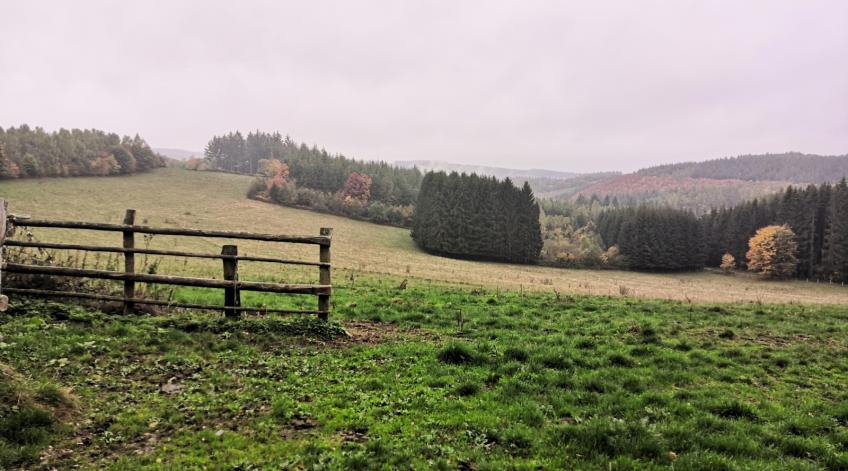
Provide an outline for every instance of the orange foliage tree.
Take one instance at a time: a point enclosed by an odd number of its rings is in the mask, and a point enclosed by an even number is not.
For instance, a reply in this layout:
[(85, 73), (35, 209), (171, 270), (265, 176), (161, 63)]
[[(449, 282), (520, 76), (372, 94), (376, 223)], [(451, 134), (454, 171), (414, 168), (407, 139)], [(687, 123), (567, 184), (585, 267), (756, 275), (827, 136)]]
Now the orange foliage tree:
[(736, 264), (735, 257), (729, 253), (725, 253), (721, 259), (721, 263), (720, 267), (725, 273), (729, 273), (736, 269)]
[(767, 278), (786, 278), (793, 275), (798, 264), (796, 235), (786, 224), (780, 226), (774, 225), (761, 228), (756, 233), (749, 241), (749, 249), (747, 253), (748, 265), (748, 270), (756, 272)]
[(365, 203), (370, 199), (372, 180), (369, 175), (356, 172), (352, 172), (339, 192), (339, 196), (344, 200), (354, 200)]

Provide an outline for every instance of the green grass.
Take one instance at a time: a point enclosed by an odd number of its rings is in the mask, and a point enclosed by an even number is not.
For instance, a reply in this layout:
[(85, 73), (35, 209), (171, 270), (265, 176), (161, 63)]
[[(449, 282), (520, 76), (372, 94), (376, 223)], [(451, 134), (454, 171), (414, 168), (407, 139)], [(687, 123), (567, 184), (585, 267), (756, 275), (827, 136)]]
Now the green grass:
[[(39, 218), (120, 223), (127, 208), (136, 208), (138, 223), (156, 226), (185, 227), (305, 235), (318, 235), (320, 227), (334, 227), (333, 257), (336, 279), (370, 273), (505, 289), (620, 296), (623, 291), (632, 297), (670, 299), (699, 303), (723, 302), (811, 303), (848, 304), (848, 289), (842, 286), (795, 281), (785, 282), (764, 282), (743, 274), (732, 276), (710, 273), (653, 274), (618, 271), (582, 270), (455, 260), (429, 255), (416, 248), (407, 230), (248, 200), (245, 196), (250, 177), (218, 173), (188, 171), (177, 169), (162, 169), (148, 174), (127, 177), (51, 179), (0, 181), (0, 198), (9, 199), (11, 211)], [(313, 247), (215, 239), (158, 236), (143, 240), (139, 235), (137, 245), (170, 250), (219, 253), (223, 244), (236, 243), (241, 254), (317, 260), (317, 249)], [(221, 276), (220, 262), (139, 256), (136, 263), (148, 270), (154, 267), (159, 274)], [(239, 270), (243, 279), (309, 282), (317, 280), (317, 269), (303, 270), (260, 263), (242, 263)], [(36, 239), (51, 241), (120, 245), (120, 234), (46, 229), (33, 229)], [(70, 253), (80, 262), (106, 264), (106, 255)]]
[(413, 281), (407, 290), (396, 289), (399, 279), (362, 277), (337, 286), (334, 315), (355, 337), (339, 338), (337, 327), (306, 320), (294, 322), (274, 318), (224, 322), (216, 315), (173, 313), (166, 316), (115, 316), (59, 304), (18, 302), (0, 318), (0, 361), (39, 381), (70, 387), (78, 400), (81, 414), (54, 437), (45, 465), (59, 468), (184, 468), (423, 469), (847, 469), (848, 453), (848, 313), (844, 308), (794, 305), (691, 305), (677, 302), (577, 296), (560, 299), (545, 293), (507, 292)]

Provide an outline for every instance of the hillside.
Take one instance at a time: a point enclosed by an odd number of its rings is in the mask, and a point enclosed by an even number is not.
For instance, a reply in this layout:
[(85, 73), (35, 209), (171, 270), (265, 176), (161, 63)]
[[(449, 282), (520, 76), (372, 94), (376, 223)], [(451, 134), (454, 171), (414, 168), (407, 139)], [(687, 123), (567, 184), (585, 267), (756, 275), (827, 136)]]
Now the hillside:
[(713, 208), (734, 206), (754, 198), (759, 198), (772, 194), (793, 184), (836, 182), (848, 173), (848, 156), (825, 156), (796, 153), (751, 155), (698, 162), (690, 162), (649, 167), (633, 173), (600, 178), (579, 188), (570, 187), (568, 191), (547, 190), (539, 195), (571, 200), (579, 196), (615, 197), (623, 204), (635, 204), (644, 203), (666, 205), (703, 214)]
[(780, 154), (748, 155), (710, 160), (702, 162), (689, 162), (657, 166), (639, 170), (636, 175), (646, 176), (705, 179), (730, 179), (752, 181), (787, 181), (795, 183), (812, 183), (835, 182), (848, 175), (848, 155), (836, 156), (825, 156), (793, 152)]
[[(278, 233), (317, 234), (320, 227), (334, 227), (333, 259), (338, 279), (353, 275), (371, 273), (509, 289), (526, 289), (550, 292), (617, 295), (624, 290), (636, 296), (704, 302), (770, 301), (777, 302), (848, 303), (848, 291), (827, 285), (798, 282), (765, 283), (745, 276), (730, 277), (705, 273), (688, 273), (668, 275), (613, 271), (564, 269), (527, 265), (512, 265), (448, 259), (426, 254), (415, 247), (408, 230), (372, 224), (330, 215), (274, 205), (244, 198), (251, 177), (211, 172), (194, 172), (177, 169), (161, 169), (149, 174), (105, 179), (18, 180), (0, 183), (0, 197), (9, 199), (12, 211), (44, 218), (120, 222), (125, 208), (135, 208), (146, 224), (160, 226), (199, 227)], [(176, 238), (158, 237), (148, 242), (155, 248), (172, 249), (177, 246), (190, 251), (206, 251), (220, 247), (216, 241), (187, 241)], [(161, 273), (184, 273), (183, 260), (165, 259), (160, 266)], [(240, 250), (258, 255), (279, 256), (267, 248), (239, 242)], [(261, 266), (247, 265), (242, 273), (248, 278), (269, 276)], [(86, 241), (115, 245), (114, 235), (90, 234)], [(315, 256), (306, 248), (287, 248), (287, 256)], [(287, 273), (292, 281), (315, 273), (292, 271)], [(35, 236), (51, 240), (46, 231), (35, 231)], [(211, 262), (207, 265), (212, 273), (217, 274), (219, 265)], [(67, 200), (79, 203), (68, 205)]]
[(791, 182), (775, 181), (747, 181), (736, 179), (717, 179), (644, 175), (635, 173), (601, 181), (583, 188), (578, 193), (585, 196), (616, 197), (622, 204), (657, 203), (667, 205), (680, 209), (692, 210), (698, 213), (704, 213), (714, 208), (734, 206), (743, 202), (775, 193), (792, 184)]

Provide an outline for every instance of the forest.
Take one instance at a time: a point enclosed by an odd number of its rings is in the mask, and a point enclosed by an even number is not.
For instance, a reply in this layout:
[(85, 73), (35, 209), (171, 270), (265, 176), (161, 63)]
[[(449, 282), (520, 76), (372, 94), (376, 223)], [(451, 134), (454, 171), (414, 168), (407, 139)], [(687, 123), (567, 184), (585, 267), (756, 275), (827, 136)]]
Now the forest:
[(647, 207), (596, 207), (593, 223), (604, 247), (615, 247), (629, 268), (655, 270), (674, 270), (701, 266), (718, 267), (728, 254), (739, 268), (746, 268), (751, 238), (763, 227), (787, 225), (793, 234), (797, 263), (791, 275), (800, 278), (839, 281), (848, 280), (848, 186), (844, 179), (837, 184), (810, 185), (804, 188), (790, 187), (772, 196), (747, 202), (734, 207), (715, 209), (698, 219), (690, 212), (669, 208)]
[(20, 178), (124, 175), (151, 170), (166, 165), (163, 157), (155, 153), (143, 139), (137, 135), (133, 138), (99, 130), (63, 129), (53, 132), (48, 132), (39, 127), (32, 128), (25, 124), (18, 127), (0, 128), (0, 178)]
[(540, 210), (528, 183), (519, 189), (508, 178), (500, 181), (493, 177), (441, 172), (428, 172), (424, 178), (415, 211), (412, 228), (412, 237), (418, 246), (427, 252), (455, 257), (528, 263), (537, 261), (542, 245), (539, 217)]
[(779, 154), (746, 155), (698, 162), (691, 162), (663, 165), (640, 170), (636, 174), (644, 176), (668, 176), (682, 178), (733, 179), (753, 181), (785, 181), (799, 183), (820, 183), (832, 181), (835, 175), (841, 176), (848, 175), (848, 155), (836, 156), (826, 156), (792, 152)]
[(352, 173), (366, 174), (372, 179), (369, 200), (391, 205), (409, 205), (415, 203), (422, 176), (417, 168), (401, 168), (382, 162), (364, 161), (348, 158), (340, 154), (331, 154), (317, 146), (309, 147), (303, 143), (297, 144), (288, 136), (283, 137), (280, 133), (250, 132), (246, 137), (237, 131), (220, 136), (214, 136), (204, 149), (205, 163), (209, 168), (252, 175), (259, 173), (262, 160), (277, 160), (288, 165), (289, 177), (300, 187), (327, 193), (333, 193), (341, 189)]
[(248, 197), (322, 212), (326, 212), (382, 224), (409, 227), (422, 176), (417, 168), (402, 168), (382, 162), (364, 161), (348, 158), (340, 154), (330, 154), (326, 150), (295, 143), (289, 136), (283, 137), (280, 133), (250, 132), (246, 137), (237, 131), (211, 138), (205, 149), (203, 161), (187, 162), (187, 168), (216, 170), (255, 175), (256, 179), (248, 191)]
[[(578, 196), (572, 200), (535, 199), (528, 183), (519, 190), (510, 181), (465, 174), (429, 173), (422, 178), (418, 169), (402, 169), (383, 163), (362, 162), (294, 143), (290, 138), (256, 132), (243, 139), (239, 132), (214, 138), (207, 147), (206, 164), (224, 170), (240, 170), (258, 175), (248, 191), (248, 197), (409, 228), (416, 242), (423, 250), (449, 256), (573, 267), (673, 271), (720, 266), (725, 255), (733, 257), (735, 267), (747, 268), (746, 258), (750, 240), (761, 227), (786, 224), (793, 232), (797, 243), (797, 264), (793, 276), (843, 281), (848, 275), (846, 233), (848, 210), (843, 183), (778, 190), (771, 196), (754, 198), (737, 205), (689, 208), (684, 205), (644, 204), (624, 196)], [(247, 155), (246, 166), (236, 164)], [(758, 162), (748, 158), (739, 161)]]

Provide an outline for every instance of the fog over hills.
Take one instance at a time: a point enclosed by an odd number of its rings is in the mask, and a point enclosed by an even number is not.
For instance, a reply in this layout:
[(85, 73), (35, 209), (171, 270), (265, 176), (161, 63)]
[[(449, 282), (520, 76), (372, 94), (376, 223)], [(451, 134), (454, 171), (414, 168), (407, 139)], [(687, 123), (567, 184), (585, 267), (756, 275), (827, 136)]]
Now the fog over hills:
[(566, 172), (542, 169), (518, 169), (488, 166), (481, 165), (461, 164), (438, 160), (411, 160), (407, 161), (396, 161), (395, 164), (401, 167), (410, 168), (414, 166), (423, 171), (443, 171), (450, 172), (455, 171), (461, 173), (475, 173), (479, 175), (494, 176), (500, 179), (508, 177), (512, 179), (523, 178), (532, 178), (569, 179), (580, 175), (580, 173), (572, 172)]
[(173, 159), (180, 160), (186, 160), (193, 157), (199, 158), (203, 158), (204, 154), (203, 151), (195, 151), (182, 149), (172, 148), (153, 148), (154, 151), (160, 154)]

